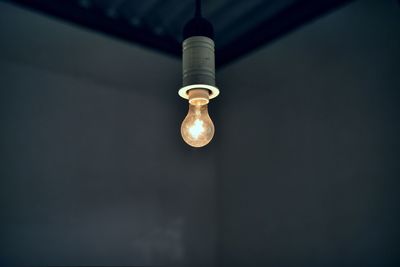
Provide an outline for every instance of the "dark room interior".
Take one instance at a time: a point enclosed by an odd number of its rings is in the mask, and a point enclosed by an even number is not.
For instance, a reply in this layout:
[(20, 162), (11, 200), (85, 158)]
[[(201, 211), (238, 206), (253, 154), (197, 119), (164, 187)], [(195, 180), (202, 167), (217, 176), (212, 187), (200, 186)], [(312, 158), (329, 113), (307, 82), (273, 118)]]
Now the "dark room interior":
[[(308, 266), (400, 266), (400, 2), (396, 0), (200, 0), (0, 0), (0, 116), (1, 120), (0, 159), (0, 266)], [(207, 105), (212, 125), (201, 124), (203, 128), (184, 128), (192, 107), (194, 114)], [(198, 145), (189, 136), (202, 138), (206, 138)]]

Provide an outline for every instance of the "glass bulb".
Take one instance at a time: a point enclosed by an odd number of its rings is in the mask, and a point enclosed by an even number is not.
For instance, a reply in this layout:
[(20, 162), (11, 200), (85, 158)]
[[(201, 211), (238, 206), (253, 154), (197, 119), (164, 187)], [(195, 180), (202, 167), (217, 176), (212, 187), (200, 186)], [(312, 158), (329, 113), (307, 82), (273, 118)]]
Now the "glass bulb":
[(213, 137), (214, 133), (214, 125), (208, 113), (207, 104), (199, 105), (201, 104), (189, 104), (189, 109), (188, 113), (186, 117), (183, 121), (181, 127), (181, 134), (184, 141), (189, 145), (193, 147), (202, 147), (206, 145), (210, 142)]

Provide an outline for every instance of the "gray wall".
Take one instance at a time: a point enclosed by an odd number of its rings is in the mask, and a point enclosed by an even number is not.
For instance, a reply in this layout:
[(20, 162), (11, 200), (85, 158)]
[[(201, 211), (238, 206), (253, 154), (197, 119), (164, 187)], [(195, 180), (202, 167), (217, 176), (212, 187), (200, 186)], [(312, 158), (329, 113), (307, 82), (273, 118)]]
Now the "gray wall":
[(191, 149), (180, 140), (179, 127), (188, 107), (177, 95), (180, 81), (180, 61), (4, 3), (0, 3), (0, 178), (0, 265), (179, 265), (200, 264), (294, 266), (399, 265), (400, 218), (399, 213), (399, 121), (400, 17), (397, 1), (366, 0), (357, 2), (310, 24), (219, 71), (218, 81), (223, 93), (210, 106), (211, 116), (215, 119), (216, 135), (212, 143), (202, 150)]
[(266, 266), (400, 266), (399, 170), (400, 128), (399, 104), (400, 96), (400, 9), (397, 1), (380, 1), (370, 0), (355, 2), (340, 10), (310, 24), (237, 62), (219, 73), (223, 109), (219, 126), (222, 130), (220, 138), (220, 164), (218, 168), (220, 180), (220, 234), (219, 251), (222, 263), (228, 266), (235, 264)]
[(180, 61), (125, 43), (4, 3), (0, 3), (0, 118), (1, 123), (0, 146), (0, 200), (1, 208), (0, 231), (0, 266), (95, 265), (99, 266), (177, 264), (186, 265), (192, 263), (210, 265), (215, 262), (215, 229), (216, 221), (215, 198), (215, 148), (213, 144), (202, 150), (191, 149), (181, 140), (179, 128), (187, 110), (187, 104), (177, 96), (181, 69)]

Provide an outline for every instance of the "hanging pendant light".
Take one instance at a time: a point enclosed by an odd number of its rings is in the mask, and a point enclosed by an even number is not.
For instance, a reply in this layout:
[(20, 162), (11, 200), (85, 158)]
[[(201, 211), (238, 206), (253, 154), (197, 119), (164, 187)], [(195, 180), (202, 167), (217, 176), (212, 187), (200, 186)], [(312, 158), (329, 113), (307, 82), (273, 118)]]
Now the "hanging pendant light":
[(183, 86), (178, 92), (181, 97), (188, 100), (189, 104), (189, 111), (181, 126), (181, 134), (184, 141), (189, 145), (193, 147), (202, 147), (208, 144), (212, 139), (214, 135), (214, 125), (208, 113), (208, 104), (210, 100), (218, 96), (219, 91), (215, 83), (215, 58), (214, 51), (213, 30), (212, 24), (201, 16), (201, 0), (196, 0), (196, 10), (194, 18), (187, 22), (183, 31)]

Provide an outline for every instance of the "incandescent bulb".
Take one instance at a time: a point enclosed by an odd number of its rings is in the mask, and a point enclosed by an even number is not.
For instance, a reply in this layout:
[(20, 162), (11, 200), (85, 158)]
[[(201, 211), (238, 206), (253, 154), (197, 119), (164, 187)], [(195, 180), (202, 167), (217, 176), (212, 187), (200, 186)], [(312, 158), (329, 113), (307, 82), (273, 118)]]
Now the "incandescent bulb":
[(192, 90), (195, 91), (204, 91), (207, 93), (207, 97), (203, 97), (202, 92), (189, 92), (189, 109), (188, 113), (186, 117), (183, 121), (181, 127), (181, 133), (182, 137), (186, 143), (193, 147), (201, 147), (206, 145), (210, 142), (213, 137), (214, 133), (214, 125), (208, 113), (207, 102), (208, 104), (208, 92), (204, 90)]
[(185, 142), (191, 146), (196, 147), (201, 147), (206, 145), (210, 142), (213, 137), (214, 133), (214, 126), (212, 121), (208, 114), (207, 105), (193, 105), (189, 104), (189, 111), (181, 126), (181, 135)]

